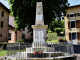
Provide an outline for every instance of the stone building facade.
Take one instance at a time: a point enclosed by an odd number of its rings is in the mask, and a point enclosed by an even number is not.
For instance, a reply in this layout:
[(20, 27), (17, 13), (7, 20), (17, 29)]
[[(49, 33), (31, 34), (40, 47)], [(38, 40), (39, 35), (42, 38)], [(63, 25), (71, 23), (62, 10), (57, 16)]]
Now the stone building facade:
[(10, 10), (0, 2), (0, 42), (8, 42), (8, 40), (7, 40), (9, 28), (8, 27), (9, 18)]
[(15, 17), (9, 16), (10, 12), (10, 10), (0, 2), (0, 42), (3, 43), (1, 42), (13, 43), (17, 43), (15, 42), (19, 39), (32, 39), (32, 35), (31, 37), (30, 33), (26, 33), (28, 32), (27, 27), (22, 30), (22, 29), (15, 32), (14, 29), (15, 29), (14, 18)]
[(67, 41), (71, 41), (77, 44), (78, 41), (79, 43), (80, 39), (80, 5), (74, 5), (76, 6), (72, 6), (67, 9), (69, 10), (66, 10), (67, 12), (66, 16), (64, 17), (65, 19), (65, 34)]

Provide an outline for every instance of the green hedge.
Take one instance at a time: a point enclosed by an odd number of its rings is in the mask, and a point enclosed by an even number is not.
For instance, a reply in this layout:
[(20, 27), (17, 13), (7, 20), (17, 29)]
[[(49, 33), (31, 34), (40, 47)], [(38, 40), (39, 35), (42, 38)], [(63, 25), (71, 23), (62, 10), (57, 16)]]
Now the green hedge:
[(60, 32), (64, 32), (65, 34), (65, 28), (55, 28), (54, 30), (59, 36)]

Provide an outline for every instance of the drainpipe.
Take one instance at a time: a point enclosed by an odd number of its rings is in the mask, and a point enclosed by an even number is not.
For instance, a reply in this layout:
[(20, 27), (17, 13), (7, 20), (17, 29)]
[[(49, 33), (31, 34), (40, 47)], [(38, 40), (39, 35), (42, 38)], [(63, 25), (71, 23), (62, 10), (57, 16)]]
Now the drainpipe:
[[(66, 28), (65, 30), (65, 40), (66, 38)], [(64, 29), (65, 27), (65, 23), (66, 23), (64, 19)]]

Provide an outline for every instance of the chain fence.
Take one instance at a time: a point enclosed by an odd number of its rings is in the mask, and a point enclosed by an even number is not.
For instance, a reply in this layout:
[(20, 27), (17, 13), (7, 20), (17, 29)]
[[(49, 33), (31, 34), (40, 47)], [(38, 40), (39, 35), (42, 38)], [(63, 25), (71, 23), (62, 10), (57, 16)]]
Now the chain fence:
[(52, 58), (60, 57), (64, 57), (74, 55), (74, 51), (73, 46), (72, 44), (64, 43), (16, 43), (14, 44), (8, 44), (7, 47), (7, 57), (22, 58), (20, 59), (27, 58), (45, 58), (50, 57), (48, 58), (54, 57)]

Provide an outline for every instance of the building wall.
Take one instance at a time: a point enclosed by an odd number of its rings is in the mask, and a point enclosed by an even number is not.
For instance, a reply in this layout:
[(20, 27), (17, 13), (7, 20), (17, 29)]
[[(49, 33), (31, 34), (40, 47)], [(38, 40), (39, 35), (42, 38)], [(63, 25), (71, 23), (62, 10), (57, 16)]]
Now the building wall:
[(9, 30), (9, 33), (11, 33), (11, 40), (8, 40), (8, 43), (15, 43), (16, 41), (16, 35), (15, 31), (11, 30)]
[[(9, 18), (9, 14), (1, 5), (0, 7), (0, 34), (2, 34), (2, 37), (0, 37), (0, 42), (7, 42), (8, 32), (8, 24)], [(2, 11), (4, 11), (4, 17), (1, 16)], [(3, 21), (3, 28), (1, 28), (1, 21)]]
[(80, 11), (80, 6), (78, 6), (69, 8), (68, 9), (67, 11), (66, 9), (67, 13), (65, 17), (64, 16), (65, 22), (65, 35), (67, 40), (70, 41), (69, 38), (69, 32), (74, 32), (72, 31), (80, 32), (80, 28), (70, 29), (68, 27), (68, 21), (73, 20), (80, 20), (80, 16), (77, 16), (73, 18), (67, 18), (67, 14), (72, 13), (79, 13)]
[(26, 32), (28, 31), (27, 28), (25, 28), (25, 31), (19, 31), (21, 30), (17, 31), (17, 35), (16, 32), (13, 30), (9, 30), (9, 33), (11, 33), (11, 40), (8, 40), (8, 43), (16, 43), (17, 40), (22, 39), (22, 34), (25, 34), (25, 39), (31, 39), (33, 37), (30, 35), (31, 34)]
[(25, 31), (22, 30), (21, 33), (22, 35), (22, 33), (25, 34), (25, 39), (32, 39), (32, 35), (31, 37), (30, 33), (31, 32), (27, 33), (28, 32), (27, 27), (25, 27)]
[(22, 39), (22, 35), (20, 31), (17, 31), (17, 40)]

